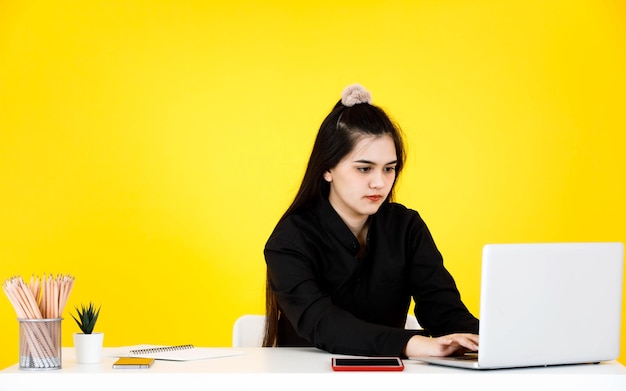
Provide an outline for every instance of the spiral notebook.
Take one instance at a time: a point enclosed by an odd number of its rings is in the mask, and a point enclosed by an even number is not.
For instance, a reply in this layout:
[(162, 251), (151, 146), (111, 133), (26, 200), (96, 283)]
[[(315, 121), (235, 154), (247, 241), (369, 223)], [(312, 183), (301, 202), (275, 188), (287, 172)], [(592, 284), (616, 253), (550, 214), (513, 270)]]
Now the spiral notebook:
[(227, 348), (197, 347), (188, 344), (186, 345), (165, 346), (155, 345), (138, 345), (126, 348), (126, 352), (125, 356), (132, 357), (150, 357), (158, 360), (187, 361), (207, 359), (243, 355), (245, 352), (238, 350)]

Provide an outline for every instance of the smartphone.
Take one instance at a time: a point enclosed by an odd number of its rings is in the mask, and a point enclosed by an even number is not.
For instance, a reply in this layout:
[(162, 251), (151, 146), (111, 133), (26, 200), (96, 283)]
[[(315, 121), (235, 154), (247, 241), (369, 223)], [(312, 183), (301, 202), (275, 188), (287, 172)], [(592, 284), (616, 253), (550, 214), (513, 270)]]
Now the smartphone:
[(332, 358), (331, 366), (334, 371), (402, 371), (404, 367), (402, 360), (396, 357), (360, 357), (356, 358)]
[(154, 358), (134, 357), (121, 357), (114, 363), (112, 367), (116, 369), (138, 369), (149, 368), (153, 364), (155, 360)]

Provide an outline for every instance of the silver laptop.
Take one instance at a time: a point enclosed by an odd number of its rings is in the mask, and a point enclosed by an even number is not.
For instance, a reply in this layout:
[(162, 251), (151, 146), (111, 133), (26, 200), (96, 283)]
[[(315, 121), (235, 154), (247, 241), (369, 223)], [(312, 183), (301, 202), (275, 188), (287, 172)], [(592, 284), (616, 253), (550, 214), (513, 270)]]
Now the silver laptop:
[(544, 243), (540, 244), (487, 244), (483, 250), (480, 309), (479, 354), (456, 357), (410, 357), (415, 359), (435, 364), (475, 369), (489, 369), (591, 363), (613, 360), (619, 356), (624, 254), (624, 243)]

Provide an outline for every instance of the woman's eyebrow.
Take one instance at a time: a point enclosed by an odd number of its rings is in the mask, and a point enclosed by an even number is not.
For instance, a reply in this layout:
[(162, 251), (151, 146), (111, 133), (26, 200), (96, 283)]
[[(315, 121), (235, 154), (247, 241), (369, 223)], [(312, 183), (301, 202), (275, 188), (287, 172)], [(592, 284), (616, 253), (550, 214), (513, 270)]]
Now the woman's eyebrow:
[[(358, 159), (360, 160), (355, 160), (354, 163), (358, 163), (375, 165), (376, 164), (375, 162), (364, 159)], [(397, 160), (394, 160), (385, 164), (383, 165), (388, 165), (397, 164)]]

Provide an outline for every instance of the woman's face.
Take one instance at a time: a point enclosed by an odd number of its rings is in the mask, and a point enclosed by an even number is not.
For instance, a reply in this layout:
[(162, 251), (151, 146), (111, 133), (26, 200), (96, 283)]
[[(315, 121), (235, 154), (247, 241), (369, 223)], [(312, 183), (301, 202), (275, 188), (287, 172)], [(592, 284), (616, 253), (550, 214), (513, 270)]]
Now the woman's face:
[(329, 202), (344, 220), (365, 219), (376, 212), (387, 197), (393, 185), (396, 175), (395, 169), (397, 161), (396, 149), (393, 140), (389, 135), (383, 136), (363, 136), (357, 142), (353, 150), (334, 167), (324, 173), (324, 179), (330, 183)]

